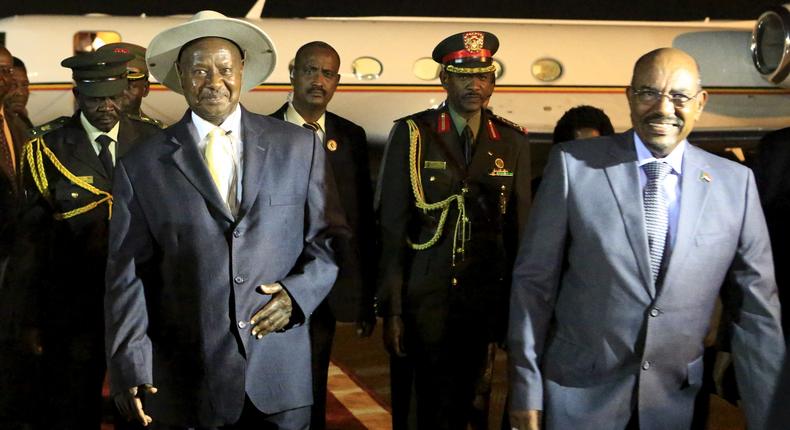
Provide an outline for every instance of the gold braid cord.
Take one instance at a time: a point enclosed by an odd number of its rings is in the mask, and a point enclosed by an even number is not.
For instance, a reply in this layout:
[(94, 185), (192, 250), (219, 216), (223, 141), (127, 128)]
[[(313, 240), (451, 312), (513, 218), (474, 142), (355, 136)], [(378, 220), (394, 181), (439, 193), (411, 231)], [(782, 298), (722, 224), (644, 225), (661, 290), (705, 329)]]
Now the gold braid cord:
[(53, 217), (57, 220), (64, 220), (85, 213), (94, 209), (103, 203), (107, 203), (108, 207), (108, 220), (112, 215), (112, 210), (113, 198), (111, 194), (95, 187), (71, 173), (66, 167), (62, 165), (55, 155), (46, 145), (41, 135), (29, 141), (25, 146), (23, 156), (30, 168), (30, 173), (37, 188), (45, 199), (51, 200), (50, 193), (48, 187), (49, 185), (44, 165), (44, 158), (48, 159), (53, 166), (66, 178), (79, 187), (84, 189), (102, 198), (83, 206), (64, 213), (55, 213)]
[[(464, 250), (463, 243), (469, 240), (467, 225), (469, 221), (465, 213), (464, 194), (454, 194), (439, 202), (429, 203), (425, 201), (419, 165), (421, 157), (421, 138), (419, 129), (413, 120), (409, 119), (407, 123), (409, 130), (410, 141), (409, 156), (410, 179), (416, 207), (425, 212), (437, 210), (442, 210), (440, 218), (435, 232), (431, 239), (426, 242), (419, 244), (409, 241), (410, 248), (417, 250), (425, 250), (435, 245), (442, 234), (451, 204), (455, 202), (458, 208), (458, 215), (454, 231), (452, 261), (455, 266), (456, 253), (460, 253), (463, 257)], [(461, 244), (457, 244), (460, 238)]]

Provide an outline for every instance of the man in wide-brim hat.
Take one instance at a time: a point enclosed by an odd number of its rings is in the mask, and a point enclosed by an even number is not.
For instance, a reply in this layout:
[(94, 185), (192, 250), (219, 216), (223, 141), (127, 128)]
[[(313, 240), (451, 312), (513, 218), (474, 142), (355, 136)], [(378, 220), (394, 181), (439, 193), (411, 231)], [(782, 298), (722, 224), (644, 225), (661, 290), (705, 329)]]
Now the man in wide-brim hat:
[(105, 299), (108, 361), (113, 395), (122, 412), (146, 425), (154, 421), (161, 428), (247, 428), (308, 429), (312, 398), (307, 318), (330, 290), (337, 272), (331, 247), (333, 237), (347, 232), (321, 143), (309, 130), (249, 112), (239, 105), (239, 92), (253, 88), (270, 75), (275, 63), (274, 46), (265, 33), (253, 25), (204, 10), (185, 23), (158, 34), (149, 45), (147, 57), (150, 73), (167, 87), (184, 95), (189, 107), (183, 118), (122, 160), (117, 169)]

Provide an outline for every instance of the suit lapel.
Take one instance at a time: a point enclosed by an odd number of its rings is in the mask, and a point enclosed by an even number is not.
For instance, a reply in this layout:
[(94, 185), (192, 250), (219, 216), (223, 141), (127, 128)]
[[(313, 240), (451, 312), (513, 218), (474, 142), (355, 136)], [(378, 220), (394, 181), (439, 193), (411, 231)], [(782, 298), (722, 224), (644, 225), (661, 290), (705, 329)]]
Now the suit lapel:
[(226, 204), (222, 199), (211, 177), (203, 157), (198, 148), (197, 144), (200, 139), (191, 120), (191, 112), (187, 111), (184, 117), (176, 124), (166, 130), (171, 142), (176, 144), (177, 148), (172, 154), (172, 158), (176, 166), (201, 194), (207, 202), (225, 217), (228, 221), (233, 222), (234, 218)]
[(134, 127), (130, 122), (122, 118), (121, 118), (119, 127), (118, 138), (116, 149), (116, 166), (117, 164), (117, 160), (123, 156), (131, 149), (132, 145), (136, 140), (138, 136)]
[(89, 141), (87, 133), (82, 126), (78, 112), (72, 118), (68, 126), (71, 132), (67, 135), (65, 141), (72, 147), (72, 156), (91, 169), (97, 175), (107, 179), (108, 177), (96, 153), (92, 143)]
[(701, 150), (689, 144), (684, 155), (681, 183), (680, 209), (675, 242), (670, 255), (669, 263), (666, 267), (664, 285), (671, 285), (673, 279), (680, 271), (682, 264), (693, 245), (700, 219), (704, 212), (711, 181), (703, 179), (703, 174), (708, 174), (705, 170), (707, 166), (700, 156)]
[(260, 184), (262, 179), (266, 153), (272, 141), (286, 141), (279, 134), (273, 131), (264, 131), (260, 124), (252, 121), (249, 112), (242, 108), (242, 124), (244, 164), (242, 182), (242, 197), (238, 214), (239, 220), (248, 212), (255, 202), (258, 196), (261, 185)]
[(611, 188), (617, 201), (623, 220), (630, 245), (633, 251), (645, 286), (650, 296), (655, 298), (656, 290), (651, 275), (649, 258), (649, 248), (645, 225), (641, 191), (638, 168), (636, 164), (637, 159), (633, 141), (633, 130), (613, 136), (613, 143), (608, 149), (613, 162), (604, 168)]

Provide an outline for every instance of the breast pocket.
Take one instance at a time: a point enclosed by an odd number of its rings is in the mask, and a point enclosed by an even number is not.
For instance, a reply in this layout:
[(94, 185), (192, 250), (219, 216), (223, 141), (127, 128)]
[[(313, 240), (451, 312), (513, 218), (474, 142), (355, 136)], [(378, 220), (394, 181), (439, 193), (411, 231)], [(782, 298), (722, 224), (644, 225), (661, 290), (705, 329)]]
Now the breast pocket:
[(304, 202), (304, 197), (294, 194), (270, 194), (268, 200), (270, 206), (285, 206), (298, 205)]
[(705, 246), (718, 243), (733, 239), (733, 235), (728, 232), (716, 232), (714, 233), (702, 233), (695, 236), (695, 244), (698, 246)]

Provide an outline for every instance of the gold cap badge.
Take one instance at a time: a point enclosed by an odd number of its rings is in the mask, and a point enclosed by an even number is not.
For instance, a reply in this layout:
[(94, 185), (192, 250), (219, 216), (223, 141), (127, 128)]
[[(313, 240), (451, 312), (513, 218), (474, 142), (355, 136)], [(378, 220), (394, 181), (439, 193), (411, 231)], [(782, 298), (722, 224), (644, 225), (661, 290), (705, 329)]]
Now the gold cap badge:
[(479, 51), (483, 48), (484, 44), (484, 34), (481, 32), (468, 32), (463, 34), (463, 38), (464, 44), (465, 49), (470, 52), (475, 52)]

